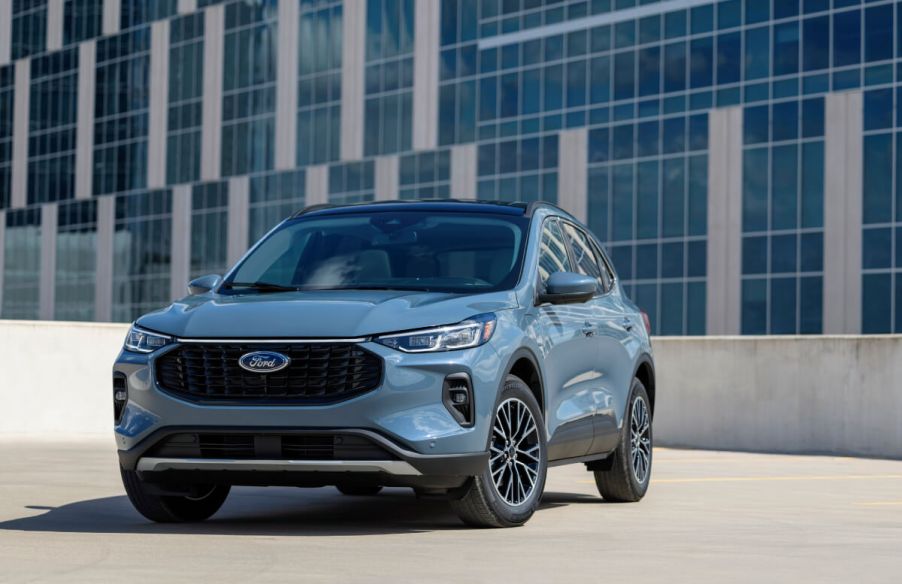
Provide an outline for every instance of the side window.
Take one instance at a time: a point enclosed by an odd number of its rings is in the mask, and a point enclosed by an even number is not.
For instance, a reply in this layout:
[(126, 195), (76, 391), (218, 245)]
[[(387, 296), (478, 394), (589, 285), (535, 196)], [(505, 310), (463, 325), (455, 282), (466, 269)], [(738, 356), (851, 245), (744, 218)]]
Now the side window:
[(604, 270), (588, 237), (584, 232), (569, 223), (564, 223), (564, 229), (570, 241), (578, 273), (589, 276), (596, 279), (597, 283), (598, 292), (603, 293), (608, 289), (604, 276)]
[(558, 221), (554, 220), (546, 220), (543, 226), (540, 248), (538, 269), (539, 277), (543, 286), (552, 273), (562, 271), (573, 271), (563, 234)]
[(605, 290), (609, 290), (613, 287), (614, 279), (614, 274), (607, 256), (603, 253), (597, 243), (593, 242), (592, 246), (598, 259), (598, 264), (600, 268), (604, 282)]

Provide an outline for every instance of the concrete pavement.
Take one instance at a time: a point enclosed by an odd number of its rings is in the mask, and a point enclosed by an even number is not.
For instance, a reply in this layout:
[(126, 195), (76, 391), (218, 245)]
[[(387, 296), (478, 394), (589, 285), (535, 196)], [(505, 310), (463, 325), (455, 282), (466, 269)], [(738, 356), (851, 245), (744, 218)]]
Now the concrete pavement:
[(417, 501), (409, 490), (390, 489), (375, 497), (349, 498), (332, 489), (238, 488), (213, 520), (197, 525), (154, 525), (134, 513), (119, 484), (112, 439), (58, 443), (0, 440), (0, 582), (192, 582), (604, 582), (898, 582), (902, 571), (902, 461), (893, 461), (656, 449), (653, 485), (641, 504), (607, 504), (597, 496), (592, 477), (581, 465), (551, 469), (542, 508), (524, 528), (504, 530), (465, 529), (441, 501)]

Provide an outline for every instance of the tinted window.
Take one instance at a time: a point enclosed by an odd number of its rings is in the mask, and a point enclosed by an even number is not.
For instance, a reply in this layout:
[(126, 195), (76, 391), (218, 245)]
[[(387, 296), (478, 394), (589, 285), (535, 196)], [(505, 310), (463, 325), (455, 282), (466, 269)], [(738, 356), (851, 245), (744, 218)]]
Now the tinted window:
[(607, 288), (601, 265), (594, 249), (587, 235), (580, 230), (573, 226), (565, 223), (564, 228), (571, 244), (576, 268), (578, 273), (593, 277), (598, 281), (598, 293), (604, 293)]
[(574, 271), (567, 251), (567, 247), (558, 220), (548, 220), (544, 223), (541, 240), (538, 271), (542, 286), (553, 272), (570, 272)]
[(411, 212), (348, 214), (304, 217), (287, 223), (269, 236), (247, 257), (227, 283), (235, 285), (261, 282), (303, 290), (375, 289), (420, 290), (442, 292), (476, 293), (513, 288), (518, 280), (527, 218), (514, 216)]

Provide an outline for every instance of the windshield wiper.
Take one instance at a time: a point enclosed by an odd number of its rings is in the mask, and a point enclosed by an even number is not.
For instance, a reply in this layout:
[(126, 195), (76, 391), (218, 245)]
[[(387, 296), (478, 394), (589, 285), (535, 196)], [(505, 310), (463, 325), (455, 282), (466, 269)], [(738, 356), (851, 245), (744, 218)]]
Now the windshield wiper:
[(255, 282), (234, 282), (228, 283), (225, 287), (229, 289), (238, 288), (245, 288), (257, 290), (263, 292), (276, 292), (297, 291), (298, 287), (286, 286), (268, 282), (259, 281)]

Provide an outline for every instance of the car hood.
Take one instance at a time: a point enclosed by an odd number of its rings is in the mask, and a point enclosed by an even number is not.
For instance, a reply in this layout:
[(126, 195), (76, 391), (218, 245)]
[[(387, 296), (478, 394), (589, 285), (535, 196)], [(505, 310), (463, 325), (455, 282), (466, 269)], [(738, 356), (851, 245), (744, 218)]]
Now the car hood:
[(512, 291), (470, 295), (424, 292), (342, 290), (230, 295), (208, 294), (184, 298), (165, 309), (140, 317), (136, 324), (151, 330), (183, 338), (342, 338), (361, 337), (459, 322), (477, 314), (517, 307), (516, 297)]

